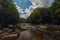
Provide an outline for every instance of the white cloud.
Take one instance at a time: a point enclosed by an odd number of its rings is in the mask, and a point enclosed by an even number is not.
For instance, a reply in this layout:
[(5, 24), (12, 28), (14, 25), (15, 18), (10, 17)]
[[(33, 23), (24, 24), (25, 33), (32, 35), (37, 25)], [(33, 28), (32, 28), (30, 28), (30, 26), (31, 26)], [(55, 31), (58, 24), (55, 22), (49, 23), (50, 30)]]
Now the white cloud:
[(50, 6), (53, 1), (54, 3), (54, 0), (30, 0), (32, 4), (35, 8), (40, 7), (49, 7)]
[[(49, 7), (50, 6), (53, 1), (54, 3), (54, 0), (30, 0), (32, 4), (32, 5), (28, 7), (30, 8), (26, 8), (24, 12), (22, 8), (19, 7), (21, 6), (18, 6), (15, 2), (18, 12), (22, 14), (20, 14), (20, 17), (25, 18), (26, 18), (31, 15), (31, 11), (32, 13), (34, 9), (38, 7)], [(25, 0), (24, 0), (25, 2), (27, 1)], [(19, 2), (21, 2), (20, 0)], [(24, 14), (25, 13), (27, 14)]]
[(25, 18), (24, 12), (23, 9), (19, 8), (21, 7), (19, 6), (15, 3), (16, 5), (16, 7), (19, 13), (20, 17)]
[(28, 12), (30, 12), (30, 10), (26, 8), (25, 13)]
[(19, 6), (17, 4), (16, 7), (19, 13), (21, 11)]
[(26, 19), (29, 15), (30, 17), (31, 11), (31, 10), (26, 8), (25, 12), (26, 14)]
[(25, 15), (20, 15), (21, 18), (26, 18)]
[(30, 5), (28, 10), (27, 7), (25, 11), (26, 15), (25, 17), (28, 18), (26, 17), (30, 16), (34, 9), (36, 9), (38, 7), (47, 7), (51, 6), (51, 3), (55, 1), (53, 0), (30, 0), (32, 4), (31, 7)]
[(19, 13), (24, 13), (23, 9), (20, 8), (20, 6), (16, 5), (16, 7)]
[(26, 18), (24, 13), (23, 9), (21, 9), (17, 4), (16, 6), (18, 11), (21, 18)]

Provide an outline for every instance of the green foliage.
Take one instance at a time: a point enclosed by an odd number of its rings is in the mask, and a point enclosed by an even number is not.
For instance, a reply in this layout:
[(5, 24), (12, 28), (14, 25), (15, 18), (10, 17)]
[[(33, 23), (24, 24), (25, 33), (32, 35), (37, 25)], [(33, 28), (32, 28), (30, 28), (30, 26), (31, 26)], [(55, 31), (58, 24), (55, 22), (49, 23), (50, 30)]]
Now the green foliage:
[(21, 30), (17, 29), (14, 31), (18, 34), (21, 32), (19, 31)]
[(26, 21), (27, 20), (23, 18), (19, 18), (19, 23), (25, 23)]
[(38, 8), (36, 9), (35, 9), (31, 15), (30, 14), (30, 18), (29, 16), (27, 20), (28, 22), (37, 23), (45, 23), (49, 22), (48, 19), (49, 21), (48, 17), (49, 19), (49, 14), (47, 13), (49, 13), (46, 8)]
[(52, 5), (52, 6), (48, 8), (50, 12), (50, 14), (51, 22), (55, 24), (60, 24), (60, 20), (59, 22), (60, 18), (60, 15), (59, 17), (60, 13), (60, 0), (55, 0), (55, 1)]
[(15, 24), (19, 22), (19, 17), (18, 13), (16, 9), (16, 6), (14, 5), (12, 0), (0, 0), (0, 24), (4, 26), (10, 24)]
[(34, 23), (51, 23), (56, 24), (60, 24), (60, 0), (55, 0), (55, 1), (50, 7), (46, 8), (38, 8), (33, 11), (31, 15), (27, 18), (27, 22)]

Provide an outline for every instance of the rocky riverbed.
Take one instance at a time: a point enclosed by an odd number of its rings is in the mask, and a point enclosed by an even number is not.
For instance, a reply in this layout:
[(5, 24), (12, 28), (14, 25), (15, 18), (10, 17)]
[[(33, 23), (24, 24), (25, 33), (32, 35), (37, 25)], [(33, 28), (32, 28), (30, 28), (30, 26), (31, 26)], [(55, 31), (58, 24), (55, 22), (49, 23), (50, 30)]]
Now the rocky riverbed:
[[(9, 34), (2, 37), (0, 40), (60, 40), (60, 28), (59, 28), (60, 26), (59, 27), (55, 25), (56, 27), (53, 26), (53, 27), (51, 25), (49, 26), (49, 25), (31, 25), (32, 24), (22, 23), (22, 24), (18, 24), (18, 26), (20, 26), (21, 30), (19, 36), (16, 34), (14, 32), (13, 34)], [(50, 26), (51, 26), (51, 27)], [(1, 31), (0, 32), (1, 32)]]

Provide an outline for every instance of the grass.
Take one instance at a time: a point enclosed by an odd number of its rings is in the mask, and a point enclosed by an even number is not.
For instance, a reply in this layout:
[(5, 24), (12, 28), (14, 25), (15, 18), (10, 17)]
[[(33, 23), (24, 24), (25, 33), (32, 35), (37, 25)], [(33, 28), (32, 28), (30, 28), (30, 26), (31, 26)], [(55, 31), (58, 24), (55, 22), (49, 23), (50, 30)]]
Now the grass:
[(18, 35), (20, 33), (20, 29), (16, 29), (15, 31)]

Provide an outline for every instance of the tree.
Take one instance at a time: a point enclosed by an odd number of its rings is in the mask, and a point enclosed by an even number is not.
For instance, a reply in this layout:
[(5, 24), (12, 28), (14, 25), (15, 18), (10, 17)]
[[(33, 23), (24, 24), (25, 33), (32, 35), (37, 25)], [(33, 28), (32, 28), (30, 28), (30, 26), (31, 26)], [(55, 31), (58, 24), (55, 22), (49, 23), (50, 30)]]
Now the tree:
[(27, 21), (33, 23), (49, 23), (50, 22), (49, 19), (50, 14), (49, 13), (46, 8), (38, 8), (34, 10), (32, 14), (28, 17)]
[(60, 15), (59, 17), (60, 13), (59, 11), (60, 9), (60, 0), (55, 0), (55, 1), (48, 9), (50, 13), (51, 22), (54, 24), (59, 24), (60, 23), (59, 19), (60, 21)]
[(51, 6), (47, 8), (38, 8), (33, 11), (31, 15), (27, 18), (27, 22), (34, 23), (42, 23), (46, 24), (44, 23), (55, 24), (60, 24), (60, 20), (59, 22), (60, 18), (60, 0), (55, 0), (55, 2), (53, 2)]
[(16, 11), (16, 6), (14, 5), (12, 0), (0, 0), (0, 24), (4, 27), (5, 27), (10, 24), (15, 24), (19, 22), (19, 17), (17, 9)]

